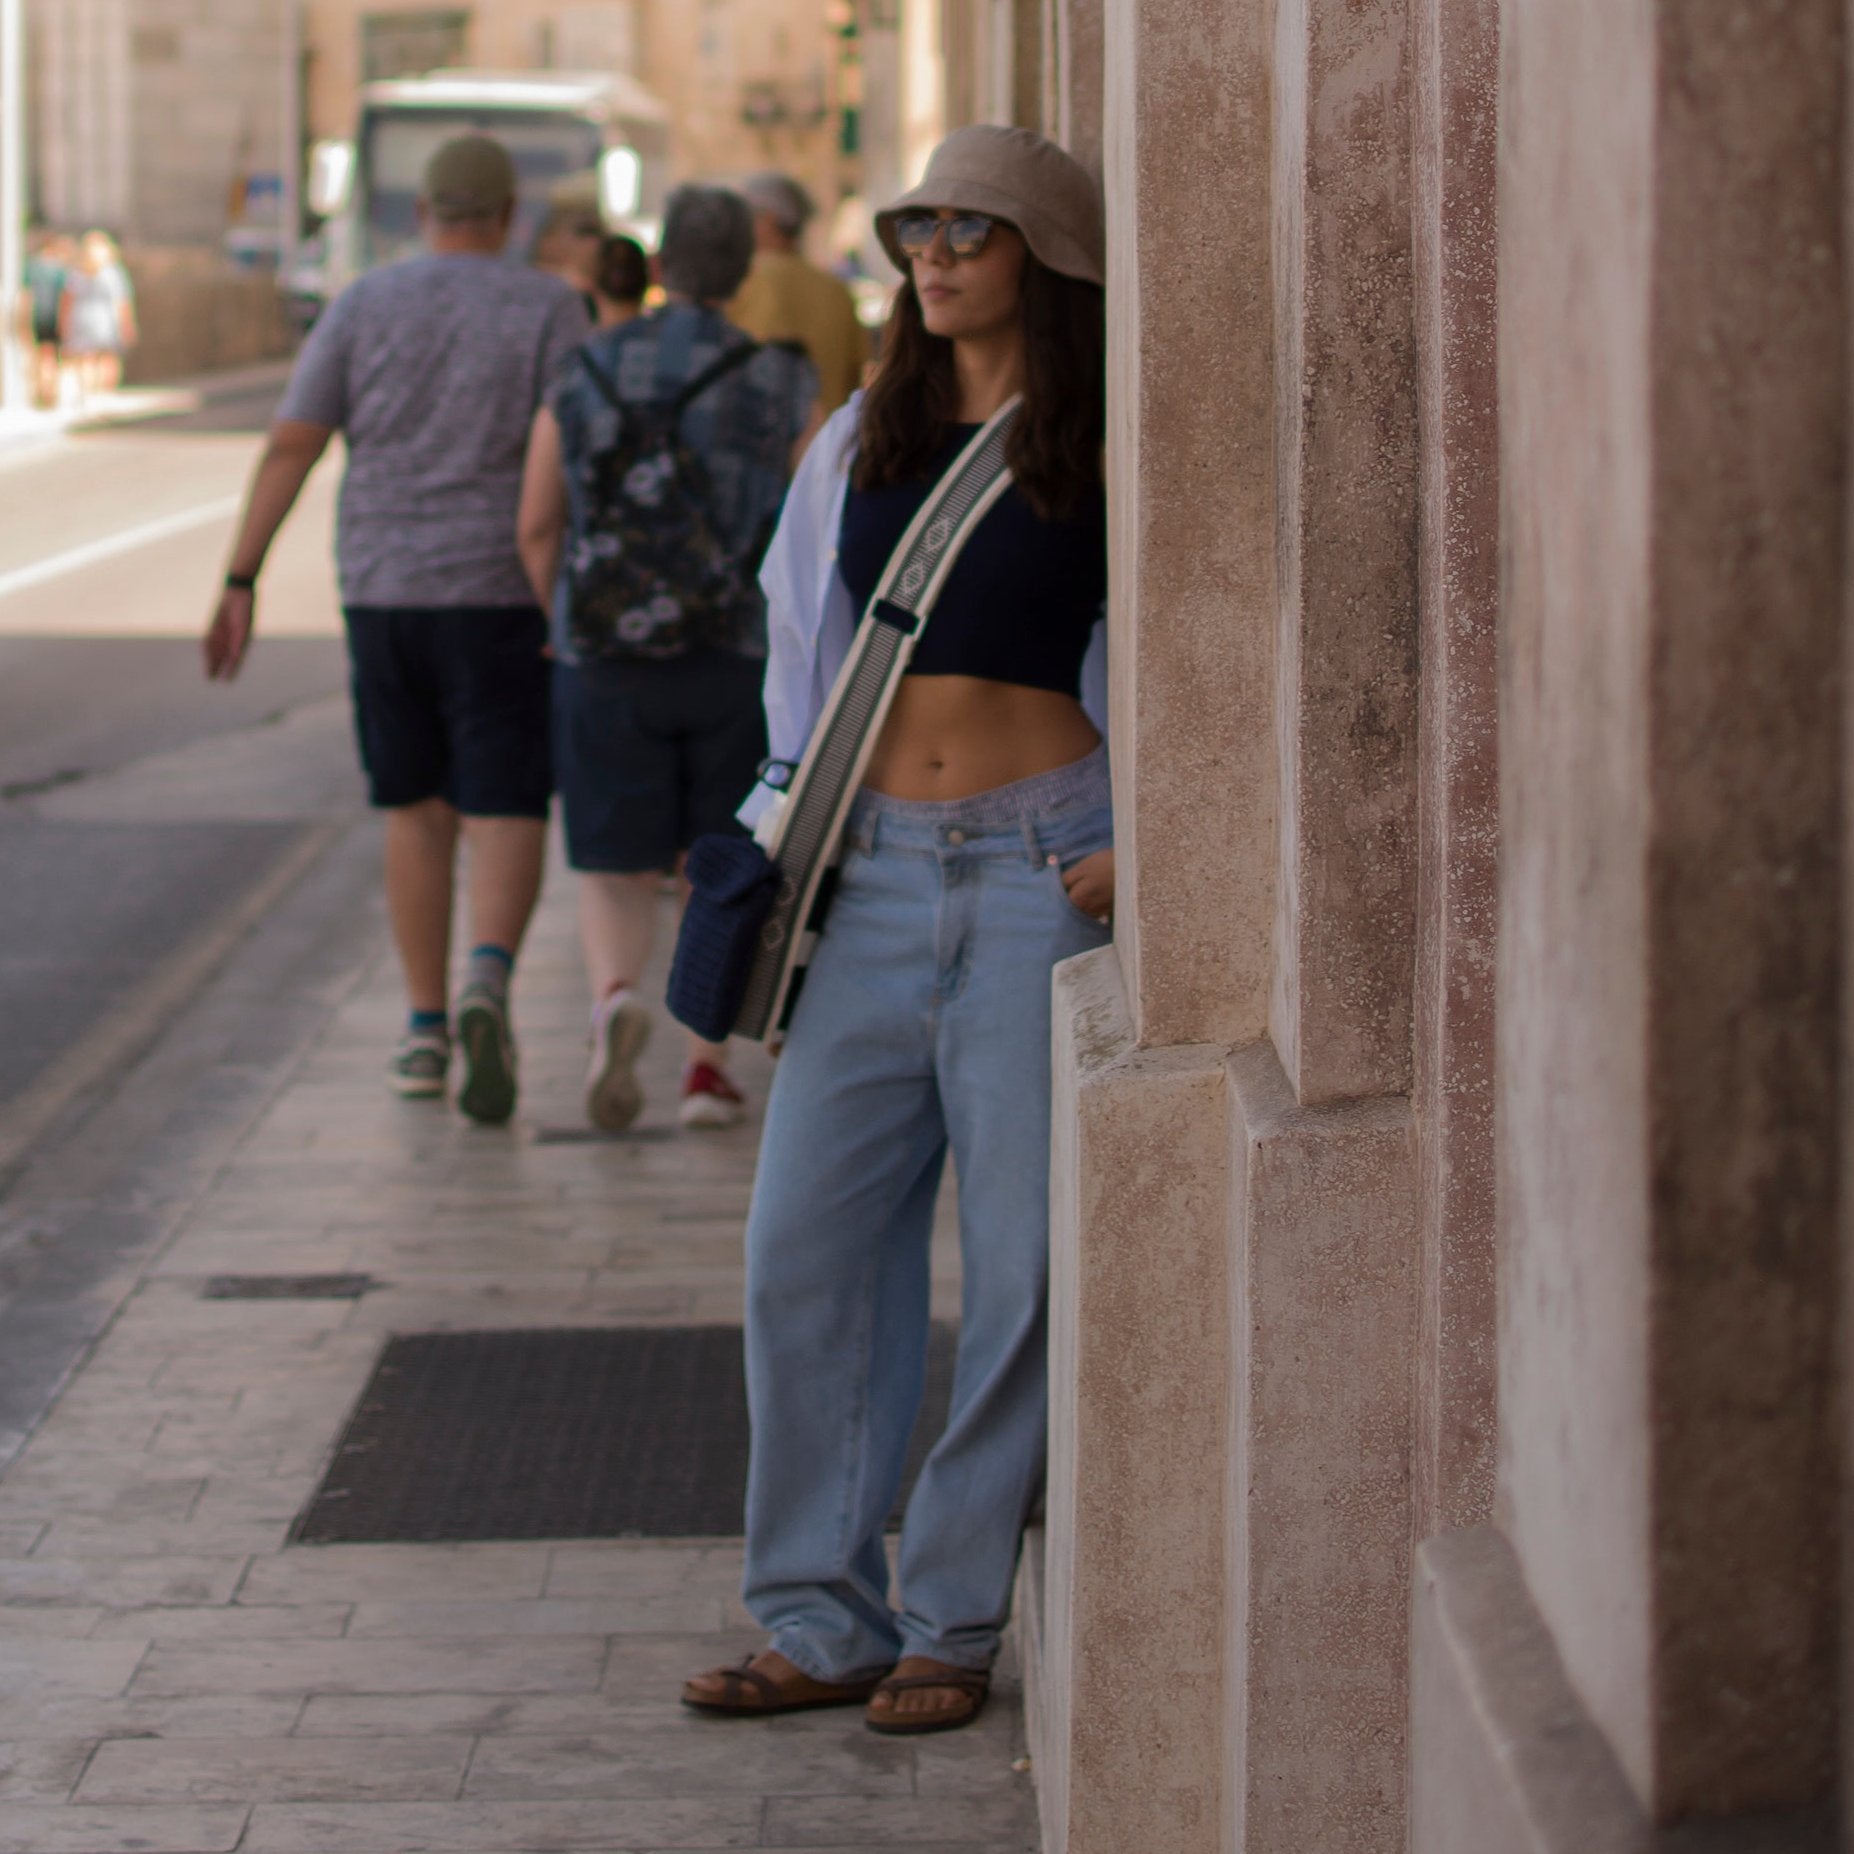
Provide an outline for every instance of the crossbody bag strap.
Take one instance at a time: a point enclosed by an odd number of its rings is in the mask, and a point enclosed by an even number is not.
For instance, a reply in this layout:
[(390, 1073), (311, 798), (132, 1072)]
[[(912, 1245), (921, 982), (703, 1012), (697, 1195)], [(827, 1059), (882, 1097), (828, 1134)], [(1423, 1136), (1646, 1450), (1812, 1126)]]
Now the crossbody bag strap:
[[(790, 784), (769, 849), (784, 878), (771, 924), (774, 939), (795, 940), (807, 932), (819, 887), (837, 852), (850, 808), (888, 710), (946, 580), (966, 543), (1012, 481), (1005, 450), (1022, 401), (1014, 396), (967, 444), (930, 492), (889, 558)], [(790, 978), (790, 968), (766, 959), (755, 966), (740, 1013), (741, 1034), (757, 1037), (776, 1027)]]

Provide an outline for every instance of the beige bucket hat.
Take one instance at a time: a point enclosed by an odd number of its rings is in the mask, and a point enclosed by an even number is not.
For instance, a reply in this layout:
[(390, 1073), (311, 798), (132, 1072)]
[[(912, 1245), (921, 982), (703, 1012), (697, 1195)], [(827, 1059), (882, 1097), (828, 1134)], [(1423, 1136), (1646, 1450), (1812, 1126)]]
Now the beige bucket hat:
[(934, 151), (921, 183), (876, 214), (877, 235), (892, 261), (905, 273), (910, 267), (893, 234), (895, 216), (917, 209), (969, 210), (1005, 220), (1019, 230), (1033, 254), (1053, 271), (1098, 285), (1105, 283), (1103, 210), (1099, 190), (1085, 168), (1055, 143), (1025, 128), (975, 125), (953, 132)]

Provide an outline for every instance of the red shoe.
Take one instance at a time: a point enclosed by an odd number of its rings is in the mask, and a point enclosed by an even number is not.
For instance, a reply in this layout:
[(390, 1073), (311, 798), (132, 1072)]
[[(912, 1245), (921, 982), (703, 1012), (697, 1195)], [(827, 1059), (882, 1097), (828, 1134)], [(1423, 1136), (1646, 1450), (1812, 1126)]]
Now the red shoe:
[(710, 1063), (697, 1063), (689, 1067), (684, 1076), (679, 1118), (684, 1127), (702, 1129), (724, 1129), (737, 1125), (744, 1116), (744, 1098), (723, 1071)]

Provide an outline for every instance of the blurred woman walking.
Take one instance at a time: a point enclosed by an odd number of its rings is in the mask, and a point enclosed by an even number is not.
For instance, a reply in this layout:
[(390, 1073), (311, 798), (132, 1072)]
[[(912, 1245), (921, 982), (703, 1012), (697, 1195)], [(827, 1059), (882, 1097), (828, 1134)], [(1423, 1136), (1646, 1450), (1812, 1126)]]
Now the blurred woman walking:
[(81, 397), (114, 392), (121, 386), (125, 353), (136, 344), (138, 333), (132, 285), (114, 241), (105, 233), (94, 229), (84, 235), (75, 261), (66, 272), (60, 316), (60, 337), (63, 354), (74, 362)]

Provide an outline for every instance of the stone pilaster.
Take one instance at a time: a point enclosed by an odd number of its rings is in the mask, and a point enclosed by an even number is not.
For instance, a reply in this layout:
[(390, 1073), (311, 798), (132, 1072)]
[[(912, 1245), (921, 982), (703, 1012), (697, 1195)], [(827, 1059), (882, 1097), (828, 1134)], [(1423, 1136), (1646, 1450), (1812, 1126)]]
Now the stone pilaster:
[(1416, 1815), (1440, 1849), (1470, 1846), (1472, 1786), (1449, 1782), (1447, 1713), (1483, 1733), (1511, 1704), (1501, 1643), (1515, 1630), (1560, 1670), (1573, 1712), (1526, 1757), (1497, 1759), (1508, 1801), (1532, 1810), (1593, 1743), (1616, 1761), (1644, 1822), (1709, 1819), (1722, 1846), (1773, 1846), (1751, 1815), (1816, 1806), (1828, 1787), (1834, 1723), (1833, 1479), (1826, 1409), (1835, 1094), (1845, 394), (1842, 161), (1845, 73), (1840, 0), (1698, 11), (1671, 0), (1518, 0), (1502, 17), (1501, 386), (1504, 539), (1499, 1102), (1502, 1236), (1499, 1517), (1526, 1603), (1456, 1603), (1481, 1572), (1444, 1549), (1419, 1592), (1418, 1642), (1449, 1634), (1456, 1651), (1429, 1661), (1480, 1681), (1484, 1704), (1447, 1700), (1420, 1670)]
[(1414, 365), (1410, 246), (1410, 98), (1407, 0), (1278, 0), (1274, 36), (1276, 393), (1280, 845), (1271, 1034), (1300, 1100), (1308, 1105), (1408, 1091), (1411, 1071), (1411, 975), (1414, 956), (1417, 678)]
[(1495, 1341), (1493, 1087), (1498, 835), (1496, 622), (1498, 607), (1497, 226), (1495, 193), (1498, 24), (1495, 0), (1414, 0), (1413, 271), (1418, 371), (1418, 613), (1420, 636), (1414, 1100), (1422, 1190), (1415, 1523), (1419, 1535), (1484, 1521), (1492, 1505), (1495, 1446)]
[[(1269, 268), (1269, 137), (1266, 0), (1132, 0), (1105, 10), (1106, 111), (1114, 777), (1120, 865), (1117, 936), (1141, 1043), (1249, 1042), (1264, 1031), (1270, 965), (1275, 824), (1273, 573), (1273, 342)], [(1218, 149), (1218, 185), (1180, 189), (1175, 179), (1200, 167), (1207, 145)]]

